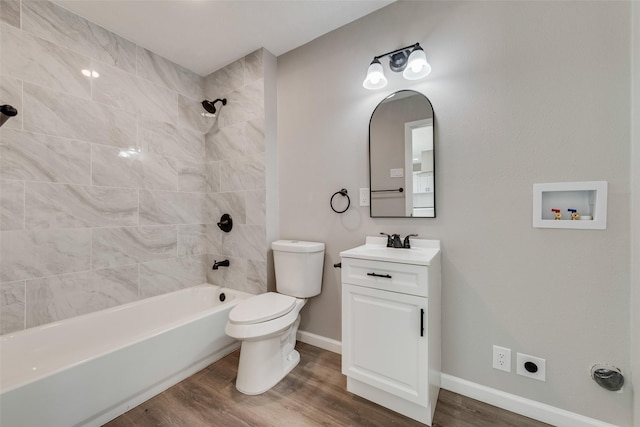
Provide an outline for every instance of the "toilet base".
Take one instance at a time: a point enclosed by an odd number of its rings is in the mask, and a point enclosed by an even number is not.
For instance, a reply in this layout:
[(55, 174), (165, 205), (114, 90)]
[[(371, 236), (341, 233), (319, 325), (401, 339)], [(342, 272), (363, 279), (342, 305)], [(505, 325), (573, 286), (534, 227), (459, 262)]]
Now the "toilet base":
[(281, 381), (300, 361), (300, 354), (295, 349), (296, 335), (300, 319), (299, 315), (294, 324), (281, 334), (270, 338), (254, 341), (242, 341), (236, 384), (236, 389), (244, 394), (255, 395), (264, 393)]

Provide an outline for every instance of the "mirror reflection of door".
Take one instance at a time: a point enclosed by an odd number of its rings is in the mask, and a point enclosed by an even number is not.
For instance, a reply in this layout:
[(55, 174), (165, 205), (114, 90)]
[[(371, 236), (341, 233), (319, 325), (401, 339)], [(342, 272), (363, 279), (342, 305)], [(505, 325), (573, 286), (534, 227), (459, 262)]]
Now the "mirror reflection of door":
[(371, 198), (370, 211), (371, 217), (428, 217), (432, 218), (436, 216), (435, 192), (434, 141), (434, 116), (430, 101), (423, 94), (410, 90), (402, 90), (390, 95), (378, 104), (371, 117), (369, 131), (370, 193)]
[(405, 170), (412, 172), (406, 174), (405, 183), (406, 188), (405, 203), (405, 215), (416, 217), (434, 217), (434, 184), (433, 127), (433, 118), (405, 123)]

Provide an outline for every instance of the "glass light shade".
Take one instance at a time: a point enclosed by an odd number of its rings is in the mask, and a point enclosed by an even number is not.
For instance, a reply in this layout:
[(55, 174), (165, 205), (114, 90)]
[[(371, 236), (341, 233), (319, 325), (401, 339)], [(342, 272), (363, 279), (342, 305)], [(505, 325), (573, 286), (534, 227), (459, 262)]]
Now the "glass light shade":
[(387, 79), (384, 75), (382, 64), (376, 59), (373, 60), (368, 69), (366, 77), (363, 83), (363, 87), (367, 89), (372, 90), (383, 88), (387, 85)]
[(425, 53), (421, 47), (416, 47), (411, 53), (408, 59), (408, 63), (403, 73), (403, 77), (408, 80), (415, 80), (423, 78), (430, 74), (431, 70), (431, 66), (427, 63)]

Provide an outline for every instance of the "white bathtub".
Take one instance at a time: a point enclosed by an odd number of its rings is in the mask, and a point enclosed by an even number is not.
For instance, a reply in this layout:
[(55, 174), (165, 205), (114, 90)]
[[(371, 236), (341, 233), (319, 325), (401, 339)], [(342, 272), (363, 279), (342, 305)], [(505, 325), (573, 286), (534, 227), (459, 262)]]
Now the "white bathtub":
[[(80, 425), (99, 426), (218, 360), (239, 347), (239, 343), (225, 335), (224, 328), (230, 309), (250, 294), (206, 284), (194, 287), (7, 335), (0, 337), (0, 425), (4, 427), (73, 426)], [(218, 301), (223, 291), (226, 297), (225, 302)]]

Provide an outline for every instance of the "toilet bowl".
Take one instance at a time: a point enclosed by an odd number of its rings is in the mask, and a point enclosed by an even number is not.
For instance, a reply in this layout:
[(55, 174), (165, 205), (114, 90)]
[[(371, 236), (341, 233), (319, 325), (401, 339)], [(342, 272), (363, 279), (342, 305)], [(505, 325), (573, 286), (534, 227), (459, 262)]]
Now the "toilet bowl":
[(324, 244), (315, 242), (291, 241), (275, 241), (273, 245), (277, 292), (270, 292), (254, 296), (241, 302), (231, 310), (225, 329), (227, 335), (242, 342), (236, 383), (236, 387), (240, 392), (251, 395), (260, 394), (270, 389), (289, 373), (299, 363), (300, 355), (295, 349), (296, 335), (300, 321), (300, 311), (306, 303), (307, 299), (320, 293), (324, 252)]
[[(236, 382), (236, 388), (243, 393), (252, 395), (264, 393), (276, 384), (298, 364), (300, 358), (299, 354), (295, 349), (296, 335), (300, 319), (299, 312), (305, 304), (306, 300), (270, 292), (253, 297), (248, 299), (243, 307), (237, 306), (241, 310), (229, 314), (229, 320), (225, 328), (226, 335), (242, 341), (240, 357)], [(257, 309), (256, 315), (250, 314), (253, 308)], [(272, 309), (271, 302), (277, 305)]]

